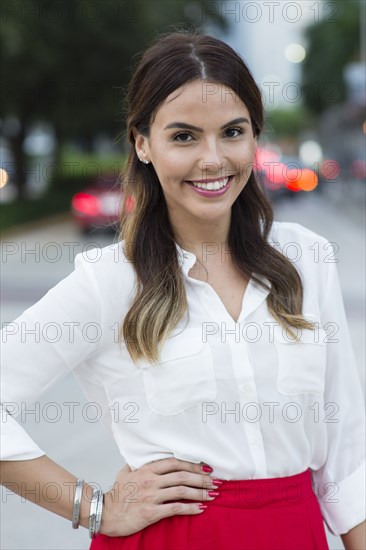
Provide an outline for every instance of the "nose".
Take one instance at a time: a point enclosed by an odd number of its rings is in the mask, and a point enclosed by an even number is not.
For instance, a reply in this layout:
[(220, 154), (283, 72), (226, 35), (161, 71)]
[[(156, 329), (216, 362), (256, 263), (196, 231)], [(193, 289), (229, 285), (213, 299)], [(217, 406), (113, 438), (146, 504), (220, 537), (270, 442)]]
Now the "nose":
[(224, 169), (225, 163), (221, 149), (219, 145), (216, 140), (212, 140), (203, 144), (200, 159), (200, 167), (203, 174), (207, 173), (212, 174), (218, 174)]

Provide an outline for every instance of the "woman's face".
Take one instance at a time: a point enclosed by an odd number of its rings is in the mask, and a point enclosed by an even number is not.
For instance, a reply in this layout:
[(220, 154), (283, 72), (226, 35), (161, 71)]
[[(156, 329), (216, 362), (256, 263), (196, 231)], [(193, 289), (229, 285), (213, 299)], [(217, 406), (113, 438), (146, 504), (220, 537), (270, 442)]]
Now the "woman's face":
[(251, 173), (257, 144), (254, 136), (249, 113), (246, 107), (234, 92), (224, 85), (197, 80), (178, 89), (168, 96), (157, 112), (150, 126), (150, 134), (147, 138), (136, 132), (136, 150), (139, 158), (151, 161), (160, 181), (172, 223), (175, 216), (190, 222), (201, 220), (204, 222), (215, 221), (230, 214), (231, 207), (246, 184)]

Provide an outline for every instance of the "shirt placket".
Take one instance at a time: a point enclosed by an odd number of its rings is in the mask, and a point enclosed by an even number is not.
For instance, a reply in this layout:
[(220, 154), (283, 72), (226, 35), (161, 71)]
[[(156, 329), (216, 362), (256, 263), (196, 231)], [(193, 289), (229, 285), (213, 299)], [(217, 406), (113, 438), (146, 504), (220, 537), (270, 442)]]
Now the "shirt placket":
[(255, 466), (255, 477), (260, 478), (266, 476), (267, 471), (267, 467), (260, 419), (261, 415), (261, 411), (259, 403), (253, 365), (250, 355), (247, 342), (243, 341), (239, 343), (231, 341), (228, 343), (230, 350), (234, 375), (237, 382), (241, 415), (241, 420), (240, 424), (243, 428), (246, 440), (252, 456), (253, 463)]
[[(240, 338), (239, 341), (228, 340), (234, 374), (238, 387), (240, 408), (242, 416), (240, 424), (243, 428), (245, 437), (249, 447), (255, 467), (255, 478), (267, 477), (267, 465), (260, 419), (261, 413), (254, 373), (254, 366), (248, 344), (245, 339)], [(209, 313), (210, 317), (222, 325), (232, 327), (231, 332), (235, 334), (239, 324), (239, 331), (241, 326), (249, 316), (253, 312), (262, 304), (269, 292), (255, 285), (251, 278), (243, 297), (241, 312), (236, 324), (229, 314), (221, 300), (212, 287), (204, 282), (196, 280), (190, 278), (190, 282), (199, 290), (197, 298), (202, 298), (202, 292), (205, 299), (202, 300), (202, 309)], [(195, 255), (182, 250), (181, 256), (183, 271), (188, 278), (189, 269), (195, 264)], [(256, 411), (257, 417), (252, 418), (250, 410)], [(228, 333), (231, 328), (227, 328)]]
[[(255, 366), (252, 358), (247, 340), (241, 337), (239, 344), (230, 340), (229, 344), (234, 374), (237, 380), (241, 412), (243, 420), (242, 424), (255, 467), (255, 478), (263, 478), (267, 476), (267, 463), (265, 453), (264, 442), (261, 427), (261, 418), (262, 412), (259, 400), (255, 376)], [(269, 293), (269, 290), (264, 289), (256, 284), (251, 277), (243, 299), (242, 307), (238, 322), (241, 335), (242, 329), (245, 323), (253, 312), (257, 310), (264, 301)], [(263, 277), (258, 277), (263, 281), (269, 285), (269, 280)]]

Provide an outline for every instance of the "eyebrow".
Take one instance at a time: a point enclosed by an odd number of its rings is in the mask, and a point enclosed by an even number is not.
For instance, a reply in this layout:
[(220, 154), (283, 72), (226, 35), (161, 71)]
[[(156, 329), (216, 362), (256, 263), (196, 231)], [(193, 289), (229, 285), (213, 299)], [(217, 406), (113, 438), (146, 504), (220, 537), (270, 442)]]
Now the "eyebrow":
[[(164, 130), (175, 128), (186, 129), (194, 130), (199, 132), (203, 132), (203, 129), (187, 123), (181, 122), (172, 122), (165, 127)], [(250, 124), (248, 119), (245, 117), (239, 117), (228, 122), (223, 125), (222, 125), (220, 129), (223, 129), (229, 126), (237, 124), (244, 123)]]

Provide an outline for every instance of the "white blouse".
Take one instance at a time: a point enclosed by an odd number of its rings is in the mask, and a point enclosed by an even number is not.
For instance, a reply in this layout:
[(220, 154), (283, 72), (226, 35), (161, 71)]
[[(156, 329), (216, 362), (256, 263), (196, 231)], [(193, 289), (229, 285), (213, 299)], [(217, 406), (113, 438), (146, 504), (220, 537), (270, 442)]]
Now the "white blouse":
[(365, 519), (365, 418), (363, 394), (348, 328), (332, 246), (325, 238), (296, 223), (274, 222), (268, 242), (289, 258), (298, 270), (304, 285), (303, 315), (317, 323), (317, 330), (301, 330), (301, 343), (294, 343), (269, 312), (266, 302), (268, 293), (249, 279), (238, 321), (234, 321), (211, 286), (187, 275), (197, 257), (176, 245), (187, 295), (189, 312), (162, 348), (160, 365), (156, 366), (144, 361), (133, 363), (124, 344), (118, 345), (118, 332), (134, 293), (135, 273), (124, 254), (122, 242), (76, 255), (74, 271), (46, 293), (44, 297), (2, 330), (1, 400), (3, 404), (1, 442), (1, 460), (29, 460), (45, 454), (15, 419), (22, 407), (29, 407), (51, 386), (73, 371), (88, 400), (98, 408), (105, 423), (111, 431), (123, 457), (133, 470), (152, 460), (171, 457), (196, 462), (204, 461), (214, 468), (213, 476), (224, 479), (254, 479), (290, 476), (311, 468), (314, 487), (325, 523), (334, 535), (344, 534)]

